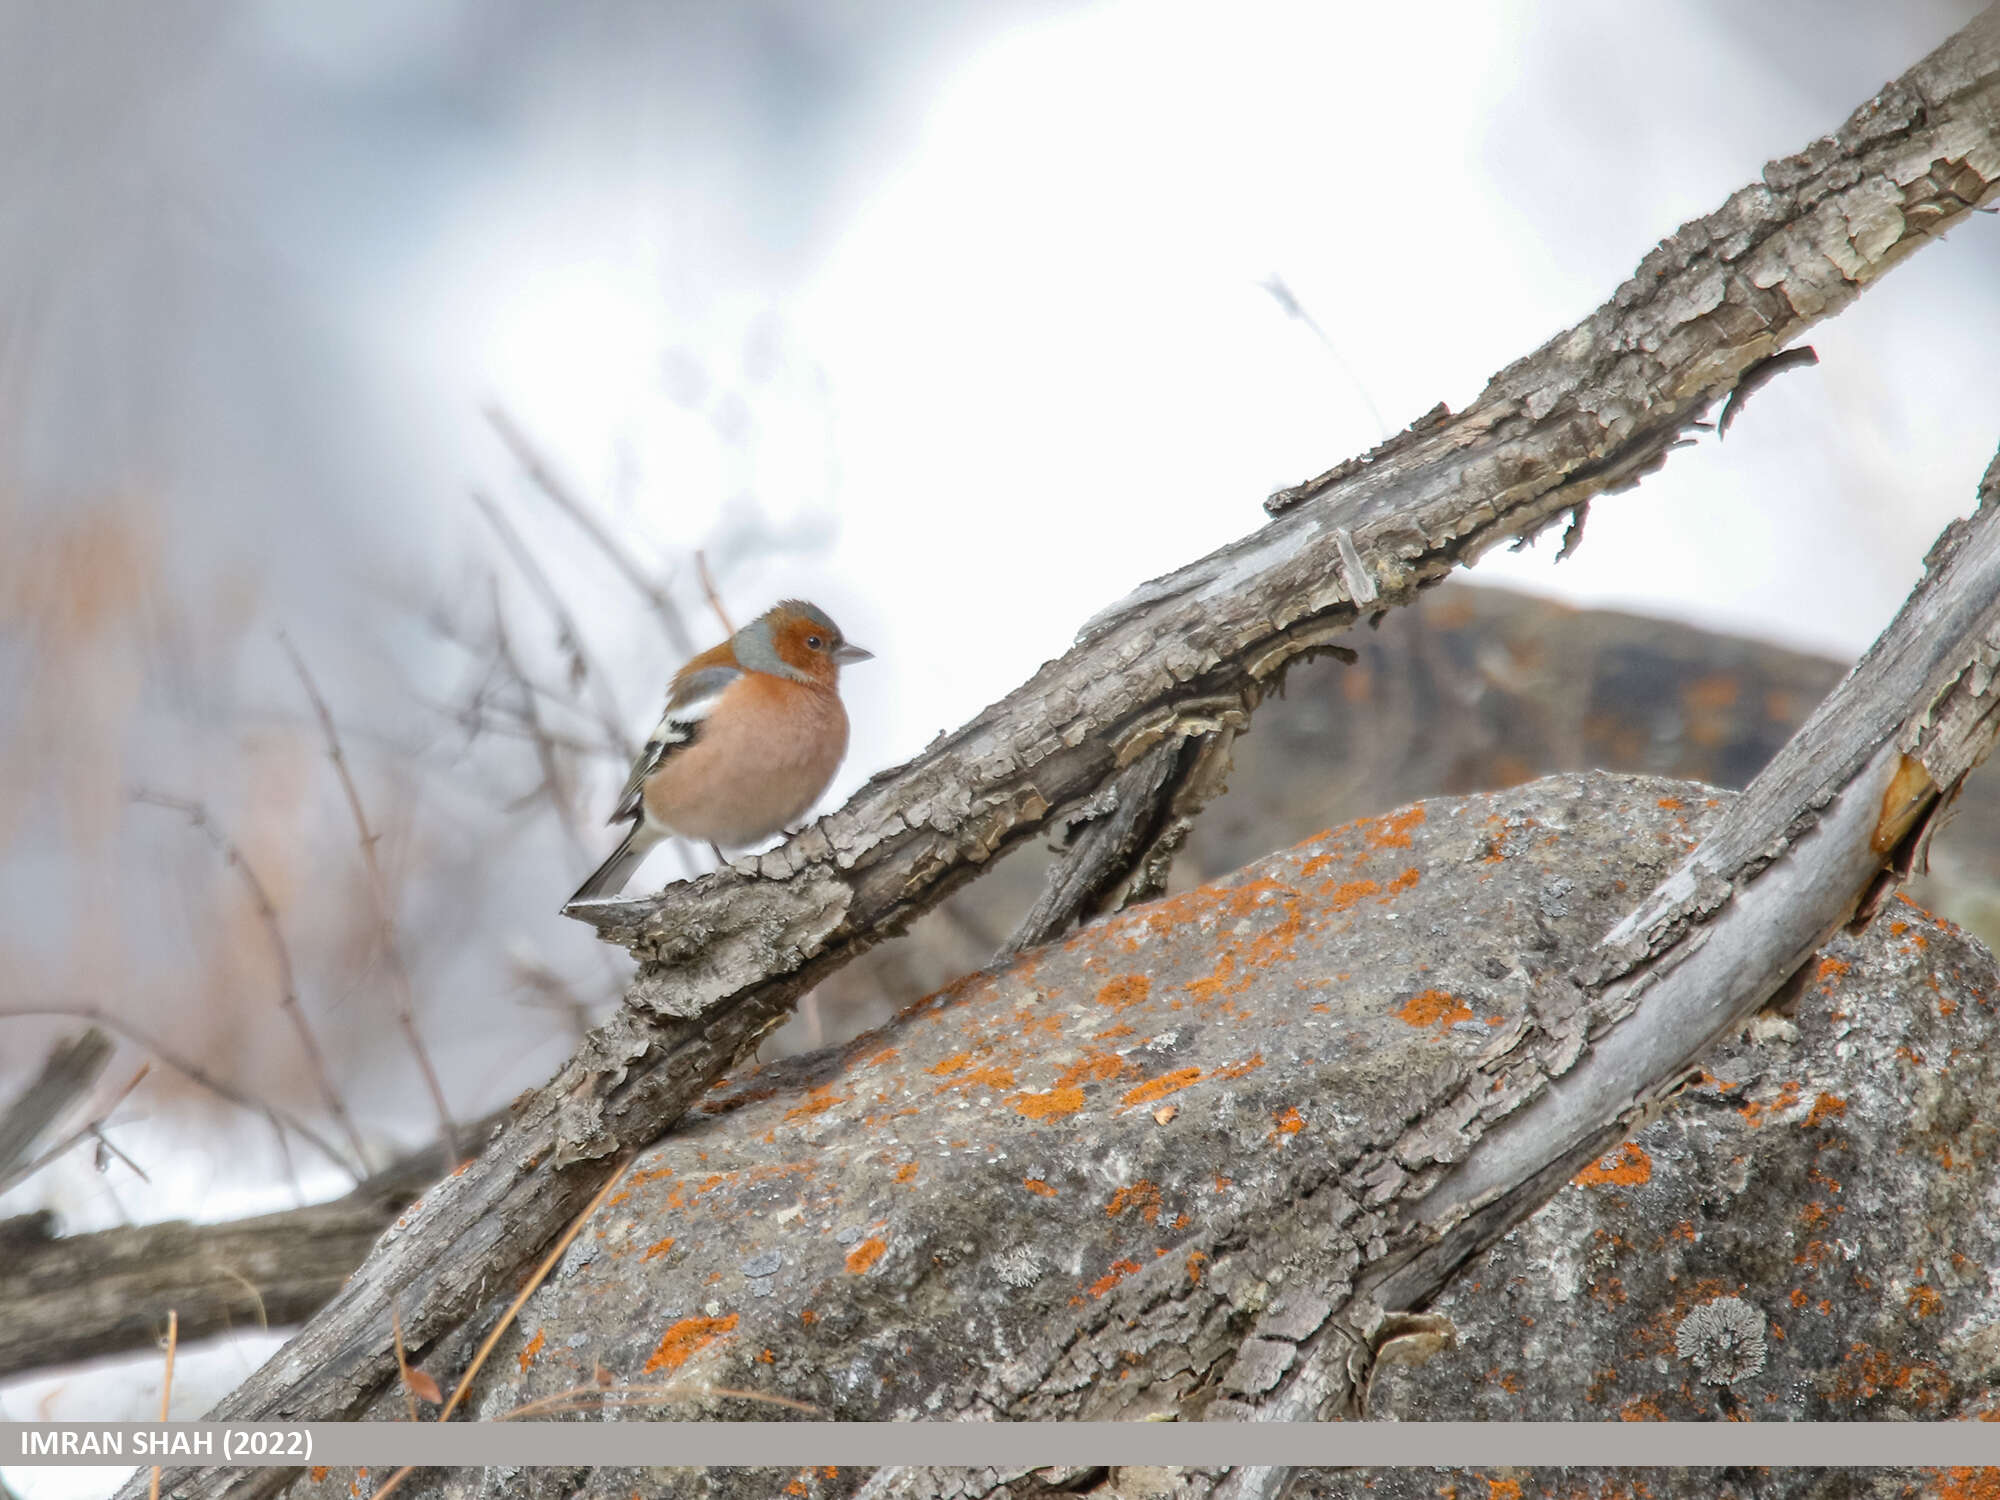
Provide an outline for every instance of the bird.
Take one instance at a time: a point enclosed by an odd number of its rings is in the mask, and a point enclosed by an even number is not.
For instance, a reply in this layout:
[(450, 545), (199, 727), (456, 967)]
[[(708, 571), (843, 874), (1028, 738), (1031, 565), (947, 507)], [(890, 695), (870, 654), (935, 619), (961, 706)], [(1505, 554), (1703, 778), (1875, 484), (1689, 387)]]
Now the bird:
[(632, 824), (618, 848), (578, 889), (565, 905), (615, 898), (648, 853), (670, 834), (707, 841), (721, 860), (721, 847), (752, 844), (792, 824), (821, 798), (845, 754), (850, 726), (838, 692), (840, 666), (872, 659), (873, 653), (849, 642), (828, 614), (810, 602), (783, 599), (721, 644), (690, 659), (672, 678), (663, 715), (633, 765), (608, 824)]

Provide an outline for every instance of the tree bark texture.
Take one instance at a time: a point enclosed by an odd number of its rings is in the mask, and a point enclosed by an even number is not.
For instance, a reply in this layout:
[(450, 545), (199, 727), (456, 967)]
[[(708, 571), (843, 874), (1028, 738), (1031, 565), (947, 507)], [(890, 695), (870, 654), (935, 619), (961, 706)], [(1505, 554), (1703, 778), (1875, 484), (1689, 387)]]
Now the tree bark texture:
[[(1451, 1281), (1424, 1314), (1385, 1319), (1365, 1338), (1340, 1332), (1342, 1303), (1397, 1239), (1411, 1150), (1480, 1076), (1481, 1059), (1589, 957), (1600, 934), (1720, 825), (1728, 797), (1696, 784), (1596, 773), (1419, 806), (1335, 830), (1203, 889), (1130, 910), (935, 997), (845, 1048), (732, 1074), (685, 1127), (640, 1155), (624, 1187), (507, 1334), (470, 1401), (480, 1419), (609, 1374), (617, 1385), (681, 1382), (687, 1394), (624, 1419), (785, 1417), (783, 1409), (698, 1394), (705, 1385), (802, 1400), (839, 1419), (1242, 1418), (1278, 1394), (1330, 1334), (1345, 1348), (1352, 1414), (1413, 1419), (1974, 1417), (1991, 1413), (2000, 1229), (1982, 1206), (2000, 1181), (1991, 1113), (2000, 971), (1979, 943), (1898, 900), (1826, 951), (1787, 1016), (1769, 1012), (1720, 1048), (1664, 1111)], [(1046, 1495), (1048, 1475), (498, 1470), (417, 1473), (412, 1494), (572, 1497), (905, 1494)], [(1693, 1335), (1734, 1314), (1755, 1332), (1725, 1358)], [(471, 1328), (427, 1362), (438, 1375), (463, 1365)], [(296, 1493), (345, 1496), (350, 1476), (334, 1471)], [(1136, 1493), (1103, 1476), (1062, 1480), (1085, 1492)], [(401, 1420), (393, 1393), (369, 1417)]]
[[(1272, 521), (1251, 536), (1144, 588), (1087, 623), (1076, 648), (918, 759), (869, 783), (841, 810), (773, 852), (653, 898), (579, 909), (642, 963), (622, 1012), (588, 1039), (553, 1082), (530, 1098), (475, 1165), (437, 1189), (407, 1229), (386, 1238), (340, 1296), (214, 1414), (219, 1418), (333, 1418), (362, 1408), (393, 1372), (391, 1302), (419, 1351), (442, 1340), (555, 1237), (617, 1161), (659, 1135), (813, 983), (972, 879), (995, 856), (1091, 798), (1115, 774), (1164, 742), (1226, 743), (1292, 660), (1331, 644), (1363, 614), (1397, 605), (1498, 541), (1530, 534), (1658, 466), (1706, 410), (1770, 355), (1991, 196), (2000, 177), (2000, 25), (1990, 11), (1856, 112), (1845, 125), (1665, 241), (1604, 308), (1497, 377), (1465, 414), (1435, 413), (1383, 448), (1271, 499)], [(1319, 1405), (1319, 1376), (1259, 1411)], [(228, 1480), (172, 1475), (180, 1494), (218, 1494)], [(271, 1493), (283, 1476), (237, 1480), (241, 1493)], [(1428, 1140), (1452, 1151), (1455, 1131), (1433, 1122)], [(1216, 785), (1214, 757), (1182, 759)], [(1383, 1180), (1383, 1202), (1409, 1186)], [(1586, 1027), (1561, 1041), (1580, 1050)], [(1551, 1052), (1527, 1071), (1561, 1064)]]

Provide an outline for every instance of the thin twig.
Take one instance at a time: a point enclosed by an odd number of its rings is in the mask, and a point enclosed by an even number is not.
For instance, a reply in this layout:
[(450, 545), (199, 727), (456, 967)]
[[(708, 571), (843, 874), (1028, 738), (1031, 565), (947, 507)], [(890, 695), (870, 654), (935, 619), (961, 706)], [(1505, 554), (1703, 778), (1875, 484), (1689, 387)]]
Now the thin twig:
[(553, 742), (544, 728), (537, 705), (535, 691), (525, 680), (512, 648), (501, 605), (498, 581), (496, 577), (490, 581), (498, 660), (517, 684), (521, 716), (535, 749), (542, 780), (536, 792), (545, 794), (567, 839), (580, 862), (584, 851), (581, 831), (578, 827), (565, 776)]
[(637, 752), (625, 737), (622, 716), (614, 696), (610, 678), (592, 658), (574, 618), (563, 599), (513, 525), (488, 497), (476, 490), (470, 496), (495, 531), (509, 555), (540, 600), (557, 628), (558, 644), (568, 658), (572, 691), (587, 683), (595, 697), (595, 715), (608, 740), (621, 746), (626, 757)]
[(223, 831), (203, 803), (140, 787), (131, 792), (133, 802), (181, 813), (240, 877), (253, 902), (279, 966), (280, 1006), (291, 1022), (327, 1107), (346, 1137), (363, 1176), (371, 1169), (363, 1142), (339, 1092), (298, 997), (294, 968), (276, 908), (265, 885), (238, 844)]
[(697, 548), (695, 555), (698, 574), (707, 602), (720, 623), (726, 638), (735, 636), (735, 629), (722, 603), (703, 550)]
[(89, 1020), (119, 1034), (153, 1054), (156, 1059), (217, 1096), (244, 1109), (268, 1114), (315, 1147), (322, 1155), (359, 1182), (363, 1177), (339, 1149), (302, 1121), (230, 1085), (183, 1056), (172, 1051), (145, 1030), (97, 1006), (84, 1002), (74, 1002), (59, 1006), (0, 1006), (0, 1018), (69, 1017)]
[[(178, 1330), (177, 1310), (170, 1309), (165, 1358), (165, 1364), (159, 1421), (167, 1421), (169, 1413)], [(162, 1469), (157, 1465), (152, 1467), (149, 1488), (149, 1500), (158, 1500)]]
[(143, 1181), (150, 1184), (151, 1178), (132, 1157), (114, 1144), (105, 1134), (101, 1125), (95, 1123), (85, 1127), (91, 1137), (97, 1141), (100, 1154), (98, 1159), (101, 1170), (103, 1159), (103, 1153), (107, 1153), (121, 1161)]
[(1289, 316), (1304, 323), (1317, 338), (1352, 385), (1376, 423), (1381, 438), (1388, 439), (1391, 430), (1366, 387), (1341, 353), (1331, 338), (1280, 275), (1274, 273), (1259, 284)]
[(682, 656), (692, 655), (694, 647), (677, 609), (667, 595), (557, 477), (514, 420), (498, 405), (486, 407), (486, 418), (535, 486), (585, 533), (640, 596), (646, 600), (660, 620), (670, 645)]
[(441, 1132), (455, 1161), (459, 1159), (457, 1133), (440, 1081), (415, 1023), (413, 991), (402, 955), (376, 848), (377, 836), (370, 829), (360, 797), (342, 749), (334, 719), (304, 661), (283, 631), (277, 636), (316, 712), (353, 820), (369, 878), (381, 946), (396, 990), (397, 1016), (438, 1112)]
[[(101, 1134), (100, 1128), (146, 1076), (150, 1069), (150, 1062), (140, 1067), (102, 1112), (43, 1153), (0, 1177), (0, 1193), (4, 1193), (20, 1183), (85, 1140), (95, 1138), (103, 1145), (110, 1145)], [(128, 1157), (112, 1148), (121, 1159), (138, 1170)]]
[[(493, 1348), (512, 1324), (520, 1309), (545, 1280), (587, 1222), (627, 1174), (633, 1158), (629, 1154), (578, 1215), (541, 1262), (478, 1348), (436, 1420), (441, 1423), (448, 1421), (469, 1390), (473, 1381)], [(417, 1466), (400, 1467), (369, 1499), (385, 1500)]]

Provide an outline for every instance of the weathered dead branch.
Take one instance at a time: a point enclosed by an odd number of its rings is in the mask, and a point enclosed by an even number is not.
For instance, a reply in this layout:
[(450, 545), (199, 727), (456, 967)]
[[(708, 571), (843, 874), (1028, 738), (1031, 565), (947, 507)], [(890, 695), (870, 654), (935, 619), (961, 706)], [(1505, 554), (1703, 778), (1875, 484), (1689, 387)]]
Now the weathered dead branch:
[[(0, 1346), (0, 1376), (155, 1346), (171, 1312), (177, 1310), (180, 1338), (190, 1341), (237, 1328), (297, 1322), (325, 1305), (380, 1235), (422, 1190), (450, 1168), (451, 1159), (439, 1143), (401, 1157), (336, 1201), (227, 1223), (164, 1222), (56, 1238), (40, 1217), (21, 1223), (0, 1259), (0, 1326), (8, 1331)], [(493, 1114), (469, 1127), (482, 1140), (503, 1117)]]
[[(1989, 13), (1867, 103), (1841, 128), (1665, 241), (1602, 309), (1498, 376), (1463, 415), (1436, 413), (1372, 453), (1271, 498), (1272, 522), (1247, 538), (1139, 590), (1086, 624), (1075, 649), (912, 763), (874, 779), (843, 809), (763, 858), (646, 899), (580, 910), (642, 961), (622, 1014), (593, 1034), (552, 1083), (529, 1099), (479, 1163), (432, 1194), (424, 1214), (373, 1256), (295, 1343), (217, 1409), (217, 1419), (337, 1417), (364, 1405), (394, 1372), (388, 1308), (396, 1300), (415, 1347), (442, 1337), (483, 1305), (482, 1287), (527, 1265), (600, 1185), (613, 1157), (659, 1134), (811, 984), (976, 876), (987, 861), (1093, 797), (1108, 779), (1158, 745), (1230, 733), (1296, 657), (1329, 645), (1364, 612), (1396, 607), (1497, 542), (1532, 534), (1594, 497), (1634, 485), (1751, 369), (1993, 195), (2000, 171), (2000, 37)], [(1342, 1388), (1316, 1380), (1281, 1385), (1254, 1413), (1279, 1417), (1319, 1409)], [(178, 1494), (270, 1493), (283, 1476), (180, 1476)], [(1552, 1072), (1574, 1060), (1588, 1036), (1581, 1016), (1561, 1045), (1534, 1060)], [(1431, 1183), (1385, 1178), (1385, 1201)], [(1435, 1151), (1463, 1151), (1463, 1137), (1440, 1130)]]
[(8, 1173), (29, 1154), (37, 1140), (80, 1098), (91, 1089), (113, 1051), (112, 1043), (101, 1031), (92, 1028), (51, 1048), (36, 1076), (0, 1114), (0, 1177)]

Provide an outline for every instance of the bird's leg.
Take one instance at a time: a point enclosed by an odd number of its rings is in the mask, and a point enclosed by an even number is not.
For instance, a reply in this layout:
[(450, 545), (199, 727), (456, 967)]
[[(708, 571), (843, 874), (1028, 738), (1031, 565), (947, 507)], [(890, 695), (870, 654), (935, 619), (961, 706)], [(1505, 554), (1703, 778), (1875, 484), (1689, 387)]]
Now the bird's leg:
[(728, 866), (729, 861), (718, 845), (712, 840), (707, 842), (717, 862), (719, 868)]

